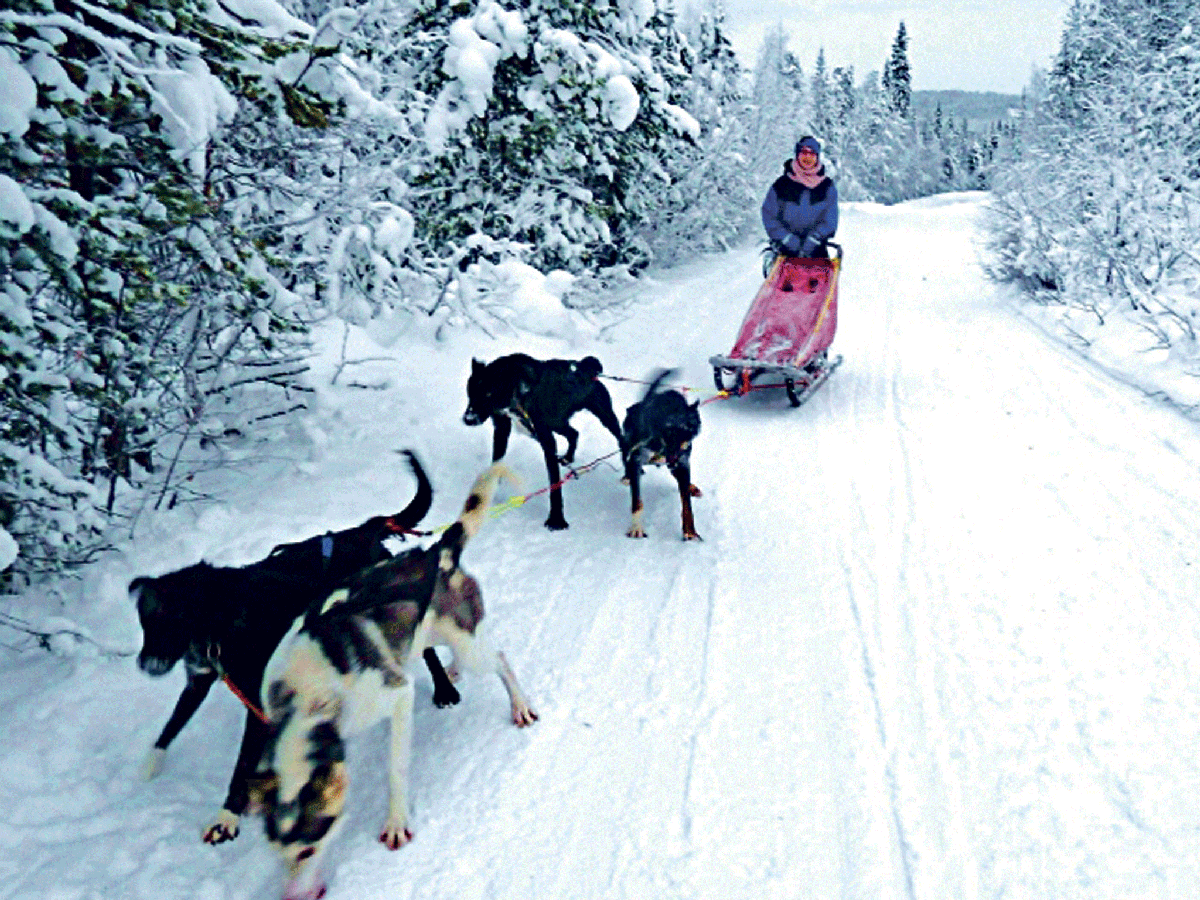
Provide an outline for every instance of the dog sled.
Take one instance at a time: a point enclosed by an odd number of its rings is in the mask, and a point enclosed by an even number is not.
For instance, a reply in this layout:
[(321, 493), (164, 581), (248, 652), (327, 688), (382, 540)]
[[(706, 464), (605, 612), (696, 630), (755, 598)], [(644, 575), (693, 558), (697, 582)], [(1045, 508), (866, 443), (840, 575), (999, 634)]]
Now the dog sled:
[[(780, 378), (793, 407), (799, 407), (823, 384), (842, 361), (841, 356), (831, 357), (828, 352), (836, 331), (837, 315), (837, 285), (842, 259), (841, 246), (828, 243), (833, 254), (829, 260), (777, 256), (744, 319), (733, 347), (727, 356), (714, 355), (710, 358), (717, 390), (740, 395), (749, 392), (753, 382), (763, 377)], [(733, 376), (732, 386), (726, 382), (727, 376)]]

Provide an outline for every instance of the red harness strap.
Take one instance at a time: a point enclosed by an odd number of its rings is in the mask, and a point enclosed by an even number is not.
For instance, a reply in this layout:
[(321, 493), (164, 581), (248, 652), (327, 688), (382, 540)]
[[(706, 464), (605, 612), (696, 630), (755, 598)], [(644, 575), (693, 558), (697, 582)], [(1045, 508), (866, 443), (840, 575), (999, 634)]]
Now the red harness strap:
[(235, 685), (228, 675), (223, 673), (222, 680), (238, 700), (253, 714), (264, 724), (269, 724), (269, 720), (265, 714), (247, 698), (245, 694)]
[(385, 521), (385, 526), (391, 534), (398, 535), (409, 534), (422, 537), (433, 535), (432, 531), (419, 530), (411, 528), (403, 527), (396, 522), (395, 517), (390, 516)]

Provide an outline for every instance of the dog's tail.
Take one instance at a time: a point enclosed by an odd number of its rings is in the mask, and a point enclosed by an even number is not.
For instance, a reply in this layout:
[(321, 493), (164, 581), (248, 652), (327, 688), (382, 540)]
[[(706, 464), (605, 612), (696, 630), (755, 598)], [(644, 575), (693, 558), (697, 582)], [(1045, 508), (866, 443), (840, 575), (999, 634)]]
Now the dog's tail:
[(439, 553), (439, 568), (448, 573), (456, 568), (465, 545), (481, 528), (492, 502), (492, 498), (499, 481), (503, 479), (515, 484), (518, 480), (512, 471), (502, 464), (495, 463), (478, 477), (465, 503), (460, 517), (444, 534), (438, 543)]
[(403, 534), (414, 529), (428, 513), (432, 505), (433, 495), (432, 485), (417, 456), (410, 450), (399, 451), (406, 457), (417, 483), (417, 491), (407, 506), (400, 512), (382, 518), (382, 526), (386, 532), (393, 534)]
[(678, 370), (673, 368), (671, 369), (663, 368), (656, 371), (642, 399), (644, 401), (652, 396), (659, 391), (663, 381), (673, 376)]

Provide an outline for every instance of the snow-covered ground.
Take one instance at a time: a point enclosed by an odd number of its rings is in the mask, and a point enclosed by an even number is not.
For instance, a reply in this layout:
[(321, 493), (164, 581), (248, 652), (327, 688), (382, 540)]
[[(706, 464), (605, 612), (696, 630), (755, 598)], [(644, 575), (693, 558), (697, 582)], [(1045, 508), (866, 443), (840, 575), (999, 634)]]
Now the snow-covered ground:
[[(626, 539), (628, 493), (607, 463), (564, 489), (570, 531), (546, 532), (544, 496), (495, 518), (467, 549), (463, 563), (482, 583), (493, 629), (542, 718), (531, 730), (513, 729), (499, 680), (467, 679), (458, 708), (433, 709), (427, 676), (418, 672), (411, 845), (390, 853), (375, 841), (386, 811), (384, 726), (352, 741), (349, 819), (330, 856), (330, 899), (464, 898), (475, 900), (887, 898), (1192, 899), (1200, 882), (1200, 586), (1195, 549), (1200, 527), (1200, 426), (1158, 401), (1109, 377), (1032, 325), (977, 269), (973, 244), (980, 198), (957, 195), (892, 207), (846, 204), (840, 238), (846, 251), (837, 342), (846, 362), (808, 405), (793, 411), (779, 390), (707, 403), (693, 459), (699, 543), (681, 543), (675, 485), (661, 469), (646, 475), (649, 539)], [(726, 352), (759, 281), (757, 252), (750, 246), (643, 281), (628, 319), (597, 335), (581, 324), (572, 339), (458, 336), (436, 345), (425, 331), (356, 333), (349, 352), (363, 359), (330, 385), (341, 336), (331, 329), (313, 379), (319, 390), (312, 417), (253, 466), (237, 450), (198, 487), (222, 499), (146, 516), (126, 551), (96, 564), (66, 607), (107, 647), (132, 653), (140, 638), (122, 587), (131, 574), (157, 574), (199, 559), (246, 563), (274, 545), (403, 506), (413, 484), (395, 449), (415, 448), (438, 491), (429, 526), (452, 521), (490, 450), (490, 430), (461, 424), (470, 361), (520, 349), (540, 356), (598, 354), (609, 374), (638, 379), (665, 364), (703, 400), (712, 396), (708, 355)], [(137, 672), (133, 657), (96, 655), (81, 645), (73, 654), (7, 653), (0, 659), (0, 702), (8, 713), (0, 746), (0, 900), (234, 900), (277, 897), (281, 872), (253, 819), (234, 843), (209, 848), (198, 837), (223, 799), (244, 713), (232, 695), (217, 690), (174, 746), (158, 779), (141, 781), (141, 765), (183, 682), (180, 671), (156, 681)], [(545, 484), (535, 444), (514, 437), (508, 458), (532, 492)], [(584, 413), (580, 461), (612, 452), (612, 438)], [(619, 414), (640, 395), (638, 384), (609, 382)]]

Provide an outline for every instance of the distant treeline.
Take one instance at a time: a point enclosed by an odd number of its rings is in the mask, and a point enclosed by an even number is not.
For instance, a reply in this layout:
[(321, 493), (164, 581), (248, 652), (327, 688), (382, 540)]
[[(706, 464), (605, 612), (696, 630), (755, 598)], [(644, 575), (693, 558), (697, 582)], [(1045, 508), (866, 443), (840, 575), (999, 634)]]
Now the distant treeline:
[(1021, 109), (1023, 96), (990, 92), (976, 92), (957, 90), (926, 90), (912, 92), (912, 106), (917, 118), (922, 119), (932, 118), (940, 106), (943, 116), (959, 121), (965, 119), (973, 131), (981, 130), (990, 125), (1009, 119), (1013, 110)]

